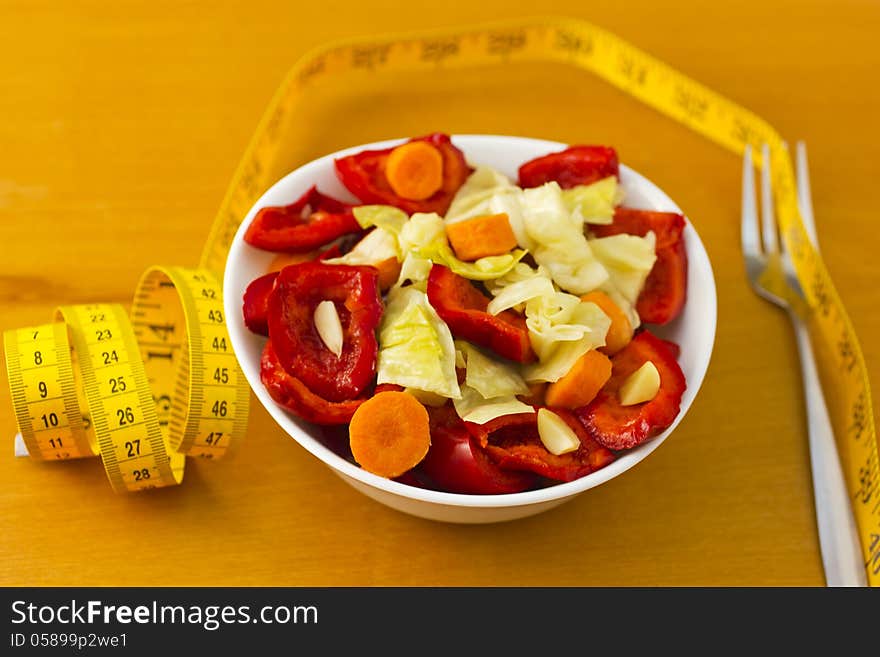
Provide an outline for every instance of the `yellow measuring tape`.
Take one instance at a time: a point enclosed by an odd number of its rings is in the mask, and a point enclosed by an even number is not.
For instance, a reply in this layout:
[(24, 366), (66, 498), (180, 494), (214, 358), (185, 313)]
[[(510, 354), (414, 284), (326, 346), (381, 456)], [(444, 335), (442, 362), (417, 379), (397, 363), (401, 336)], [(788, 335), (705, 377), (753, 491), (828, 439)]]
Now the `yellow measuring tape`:
[[(138, 392), (148, 374), (161, 416), (167, 419), (165, 462), (160, 462), (158, 448), (144, 461), (151, 477), (174, 484), (176, 454), (219, 455), (244, 432), (245, 402), (244, 381), (230, 357), (222, 320), (211, 319), (211, 305), (199, 297), (199, 276), (222, 271), (231, 241), (243, 217), (273, 181), (273, 164), (281, 153), (281, 135), (294, 121), (295, 102), (311, 87), (343, 73), (417, 72), (540, 61), (568, 64), (592, 72), (646, 104), (740, 155), (748, 144), (758, 153), (765, 142), (771, 151), (775, 200), (782, 234), (807, 298), (814, 340), (833, 380), (834, 395), (832, 408), (837, 420), (841, 454), (853, 501), (870, 582), (880, 583), (880, 466), (867, 371), (858, 340), (821, 257), (811, 244), (797, 207), (793, 166), (781, 135), (764, 120), (608, 32), (585, 21), (561, 18), (517, 20), (463, 28), (350, 40), (320, 47), (298, 60), (273, 98), (234, 176), (212, 228), (197, 271), (165, 269), (145, 275), (135, 305), (135, 325), (139, 328), (140, 362), (131, 339), (122, 340)], [(48, 459), (87, 455), (90, 443), (77, 416), (70, 361), (64, 357), (59, 324), (7, 333), (6, 343), (17, 416), (31, 453)], [(102, 427), (92, 418), (103, 458), (116, 452), (123, 489), (143, 483), (127, 460), (122, 437), (107, 439), (110, 429), (126, 434), (112, 423), (127, 417), (103, 379), (93, 378), (83, 369), (89, 407), (103, 404)], [(63, 312), (77, 353), (86, 353), (93, 361), (106, 351), (87, 322), (87, 308)], [(148, 423), (150, 393), (128, 393), (135, 420)], [(51, 384), (35, 377), (35, 352), (44, 353)], [(173, 286), (183, 303), (172, 313), (162, 290)], [(151, 436), (152, 423), (126, 436)], [(59, 420), (54, 433), (45, 422), (46, 412)], [(188, 331), (185, 351), (179, 333), (184, 323)], [(124, 327), (124, 317), (116, 310), (114, 321)], [(47, 396), (41, 399), (40, 380), (46, 384)], [(162, 326), (175, 327), (164, 338)], [(213, 289), (219, 300), (219, 288), (212, 278)], [(224, 366), (231, 379), (223, 379)]]
[(4, 332), (7, 369), (18, 426), (31, 458), (55, 461), (100, 455), (112, 487), (119, 493), (179, 484), (183, 479), (185, 456), (219, 459), (245, 435), (250, 391), (232, 352), (225, 325), (220, 281), (211, 270), (160, 266), (147, 271), (138, 284), (129, 318), (124, 308), (116, 304), (62, 306), (56, 310), (57, 322)]

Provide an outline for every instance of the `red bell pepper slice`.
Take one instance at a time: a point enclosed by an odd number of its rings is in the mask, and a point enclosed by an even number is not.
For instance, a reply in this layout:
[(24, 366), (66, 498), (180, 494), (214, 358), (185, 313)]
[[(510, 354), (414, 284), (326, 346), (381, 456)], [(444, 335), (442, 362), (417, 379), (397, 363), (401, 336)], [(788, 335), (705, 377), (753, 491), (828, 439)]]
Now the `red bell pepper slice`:
[(564, 189), (580, 185), (587, 185), (610, 176), (619, 177), (619, 164), (616, 152), (613, 148), (602, 146), (591, 146), (577, 145), (558, 152), (536, 158), (521, 165), (518, 172), (519, 186), (525, 188), (536, 187), (554, 180)]
[(582, 445), (575, 451), (557, 456), (548, 451), (540, 439), (537, 426), (537, 413), (526, 413), (502, 416), (481, 425), (466, 423), (469, 432), (475, 437), (498, 466), (505, 469), (529, 471), (547, 478), (559, 481), (572, 481), (604, 467), (615, 459), (614, 453), (591, 438), (575, 415), (568, 409), (552, 408), (575, 432)]
[(317, 187), (313, 185), (302, 197), (290, 205), (273, 207), (264, 207), (259, 210), (245, 232), (244, 239), (248, 244), (266, 250), (298, 253), (310, 251), (346, 234), (359, 232), (363, 230), (354, 217), (352, 210), (353, 206), (318, 192)]
[[(613, 450), (629, 449), (643, 443), (665, 430), (676, 418), (680, 410), (681, 399), (686, 387), (686, 381), (673, 352), (666, 342), (645, 330), (640, 332), (625, 348), (612, 357), (612, 376), (593, 401), (575, 411), (591, 436), (599, 443)], [(660, 373), (660, 388), (656, 396), (650, 401), (630, 406), (621, 406), (618, 393), (626, 378), (650, 359)]]
[[(243, 296), (243, 313), (245, 325), (253, 332), (261, 335), (268, 336), (268, 299), (280, 268), (255, 279), (249, 284)], [(328, 248), (312, 256), (316, 260), (324, 260), (341, 256), (343, 253), (338, 243), (334, 243)], [(293, 256), (303, 258), (300, 262), (312, 261), (304, 254)]]
[(428, 408), (431, 432), (431, 446), (426, 456), (418, 467), (439, 488), (447, 492), (469, 494), (500, 494), (520, 492), (534, 487), (538, 481), (532, 474), (505, 470), (493, 463), (474, 437), (469, 432), (464, 423), (457, 415), (451, 405), (438, 408)]
[(256, 279), (249, 284), (243, 296), (243, 314), (245, 325), (253, 332), (265, 336), (269, 336), (268, 321), (268, 313), (269, 297), (279, 272), (271, 272)]
[(378, 150), (366, 150), (356, 154), (336, 159), (335, 164), (338, 177), (348, 190), (364, 203), (389, 205), (397, 207), (410, 214), (418, 212), (435, 212), (442, 215), (446, 213), (455, 194), (472, 172), (472, 168), (468, 165), (462, 152), (453, 145), (448, 134), (436, 133), (415, 138), (408, 141), (425, 141), (437, 148), (443, 159), (443, 182), (441, 188), (431, 196), (423, 200), (413, 200), (400, 197), (392, 189), (385, 175), (385, 167), (387, 159), (393, 148)]
[(310, 390), (306, 384), (285, 370), (270, 338), (265, 345), (261, 359), (261, 381), (273, 399), (299, 417), (307, 421), (323, 425), (342, 425), (348, 423), (359, 406), (371, 396), (367, 395), (358, 398), (336, 402), (328, 400)]
[[(357, 397), (368, 385), (374, 377), (378, 347), (376, 332), (383, 308), (378, 289), (378, 270), (368, 266), (327, 265), (321, 262), (308, 262), (288, 266), (280, 271), (269, 298), (268, 311), (269, 334), (285, 370), (305, 384), (310, 390), (328, 400), (337, 402)], [(325, 346), (315, 326), (314, 313), (318, 304), (326, 300), (333, 301), (343, 329), (343, 349), (338, 357)]]
[(393, 478), (394, 481), (411, 486), (425, 489), (436, 490), (440, 489), (432, 482), (428, 478), (420, 469), (417, 465), (416, 467), (408, 471), (397, 477)]
[(469, 280), (454, 273), (445, 266), (433, 264), (427, 283), (427, 293), (429, 301), (438, 314), (448, 325), (453, 335), (489, 349), (505, 358), (524, 363), (535, 359), (524, 318), (512, 311), (503, 311), (496, 316), (485, 311), (490, 299), (477, 289)]
[(667, 247), (656, 251), (657, 258), (637, 301), (636, 309), (644, 322), (660, 325), (670, 322), (679, 315), (686, 301), (687, 275), (687, 257), (683, 239), (671, 247)]
[(590, 226), (596, 236), (603, 237), (623, 233), (644, 236), (649, 231), (654, 231), (657, 240), (655, 250), (657, 258), (636, 304), (636, 309), (643, 322), (654, 324), (666, 324), (680, 314), (686, 299), (687, 271), (687, 258), (683, 235), (685, 220), (681, 214), (624, 208), (616, 208), (613, 224)]
[(646, 235), (648, 231), (653, 231), (656, 238), (656, 248), (661, 249), (671, 247), (683, 240), (683, 233), (686, 222), (683, 215), (677, 213), (654, 211), (622, 207), (617, 207), (615, 211), (613, 223), (606, 225), (594, 225), (590, 227), (598, 237), (602, 237), (624, 233), (642, 236)]
[(676, 343), (672, 341), (661, 338), (654, 336), (668, 349), (669, 349), (674, 358), (678, 361), (681, 351), (680, 346)]
[[(253, 280), (244, 292), (244, 297), (242, 301), (242, 312), (245, 326), (258, 335), (269, 335), (269, 294), (272, 290), (279, 271), (285, 267), (280, 268)], [(316, 260), (327, 260), (344, 255), (339, 242), (335, 242), (325, 249), (310, 258), (305, 254), (298, 254), (294, 256), (282, 256), (286, 258), (290, 257), (303, 258), (297, 262), (311, 262), (312, 258)], [(297, 264), (292, 262), (288, 264)]]

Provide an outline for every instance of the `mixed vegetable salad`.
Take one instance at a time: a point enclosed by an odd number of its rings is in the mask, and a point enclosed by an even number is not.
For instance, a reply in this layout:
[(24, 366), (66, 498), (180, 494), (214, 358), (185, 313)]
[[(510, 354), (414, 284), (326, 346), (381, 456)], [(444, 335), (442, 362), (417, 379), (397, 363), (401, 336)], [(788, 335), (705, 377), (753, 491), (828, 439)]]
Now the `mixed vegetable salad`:
[(370, 472), (416, 486), (467, 494), (513, 493), (579, 478), (611, 463), (619, 453), (655, 437), (675, 420), (687, 382), (677, 362), (679, 346), (653, 335), (649, 326), (673, 321), (685, 304), (687, 269), (683, 215), (625, 208), (616, 151), (604, 146), (573, 146), (521, 164), (516, 182), (492, 168), (469, 162), (446, 134), (430, 134), (384, 150), (368, 150), (335, 160), (337, 178), (362, 203), (353, 205), (325, 195), (314, 186), (289, 206), (261, 208), (245, 231), (247, 243), (278, 253), (268, 272), (248, 285), (243, 301), (244, 320), (251, 331), (268, 337), (261, 359), (261, 380), (274, 400), (304, 420), (344, 431), (346, 456)]

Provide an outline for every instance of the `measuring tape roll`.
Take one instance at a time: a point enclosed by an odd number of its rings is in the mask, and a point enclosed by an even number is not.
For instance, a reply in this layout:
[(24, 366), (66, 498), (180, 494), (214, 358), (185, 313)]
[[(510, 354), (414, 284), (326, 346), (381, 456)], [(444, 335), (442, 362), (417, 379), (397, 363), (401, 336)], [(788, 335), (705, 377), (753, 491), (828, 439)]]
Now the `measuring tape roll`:
[(156, 404), (168, 429), (170, 447), (177, 452), (201, 458), (216, 459), (222, 457), (242, 439), (246, 431), (249, 387), (232, 351), (223, 314), (222, 285), (211, 271), (176, 267), (156, 267), (145, 272), (139, 283), (132, 309), (133, 325)]
[(134, 333), (124, 309), (116, 304), (96, 304), (84, 306), (61, 306), (56, 313), (66, 324), (77, 360), (91, 425), (106, 472), (112, 486), (117, 492), (132, 491), (178, 484), (183, 480), (184, 456), (168, 452)]
[(219, 459), (240, 442), (246, 432), (249, 388), (231, 351), (222, 310), (221, 287), (212, 271), (158, 266), (147, 271), (139, 282), (130, 319), (118, 304), (61, 306), (56, 312), (58, 322), (4, 333), (6, 359), (17, 421), (30, 457), (43, 460), (61, 460), (99, 455), (114, 491), (128, 492), (181, 484), (186, 456)]
[(61, 322), (6, 331), (3, 335), (9, 383), (18, 427), (31, 458), (42, 460), (61, 460), (94, 456), (97, 452), (97, 446), (87, 433), (79, 402), (66, 325)]
[[(880, 584), (880, 465), (870, 389), (863, 355), (852, 326), (821, 257), (811, 243), (798, 211), (793, 167), (782, 137), (766, 121), (612, 34), (585, 21), (564, 18), (518, 19), (472, 27), (357, 39), (325, 45), (305, 55), (294, 66), (269, 105), (235, 173), (210, 232), (199, 266), (204, 270), (222, 272), (230, 244), (243, 217), (272, 182), (282, 134), (295, 121), (294, 108), (299, 98), (311, 87), (344, 73), (420, 72), (429, 75), (441, 68), (481, 67), (540, 61), (568, 64), (593, 73), (649, 106), (739, 155), (750, 145), (757, 154), (762, 144), (768, 144), (773, 162), (773, 186), (780, 229), (806, 297), (813, 339), (823, 371), (831, 376), (829, 408), (834, 416), (842, 460), (852, 499), (870, 583)], [(149, 273), (142, 282), (148, 300), (162, 294), (160, 290), (171, 282), (182, 297), (186, 322), (174, 321), (175, 328), (185, 325), (192, 336), (201, 331), (201, 347), (188, 339), (186, 353), (182, 341), (160, 339), (164, 356), (150, 356), (159, 344), (142, 349), (149, 376), (161, 381), (160, 401), (167, 403), (178, 449), (220, 455), (226, 433), (219, 427), (243, 430), (243, 423), (225, 422), (206, 410), (225, 400), (230, 409), (229, 388), (211, 398), (207, 385), (220, 364), (218, 351), (207, 349), (204, 341), (213, 339), (211, 320), (191, 311), (193, 307), (210, 308), (210, 303), (196, 303), (199, 281), (186, 279), (185, 270), (164, 269), (161, 273)], [(10, 375), (19, 422), (30, 422), (30, 411), (19, 411), (35, 403), (32, 390), (21, 387), (31, 381), (24, 368), (31, 353), (25, 332), (6, 337), (7, 358), (22, 370)], [(51, 434), (22, 426), (25, 441), (39, 449), (43, 458), (63, 458), (45, 437)], [(158, 325), (149, 305), (136, 300), (136, 323), (150, 315), (150, 324), (138, 324), (142, 339)], [(244, 418), (245, 404), (235, 395), (235, 419)], [(75, 418), (70, 418), (70, 440), (76, 442)], [(166, 372), (176, 367), (182, 370), (172, 380)], [(223, 433), (219, 449), (213, 442), (217, 432)], [(61, 408), (66, 402), (55, 400), (56, 405), (35, 408)], [(243, 376), (236, 370), (235, 381), (243, 385)]]

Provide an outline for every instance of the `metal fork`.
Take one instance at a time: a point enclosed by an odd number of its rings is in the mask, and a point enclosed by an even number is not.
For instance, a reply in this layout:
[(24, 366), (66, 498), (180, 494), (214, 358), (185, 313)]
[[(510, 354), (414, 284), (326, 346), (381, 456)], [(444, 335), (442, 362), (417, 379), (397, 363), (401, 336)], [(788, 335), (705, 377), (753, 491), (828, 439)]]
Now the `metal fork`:
[[(819, 380), (807, 328), (798, 311), (804, 306), (804, 295), (783, 243), (778, 237), (774, 212), (769, 147), (765, 144), (762, 149), (761, 204), (763, 221), (759, 221), (755, 190), (751, 148), (746, 146), (743, 167), (741, 238), (746, 270), (750, 282), (757, 294), (787, 311), (792, 322), (800, 357), (808, 417), (808, 427), (814, 497), (819, 537), (826, 582), (827, 586), (868, 586), (856, 526), (828, 412)], [(797, 195), (802, 217), (813, 244), (817, 244), (807, 167), (806, 149), (803, 143), (797, 143)]]

